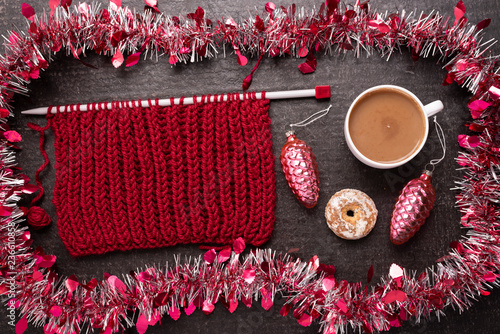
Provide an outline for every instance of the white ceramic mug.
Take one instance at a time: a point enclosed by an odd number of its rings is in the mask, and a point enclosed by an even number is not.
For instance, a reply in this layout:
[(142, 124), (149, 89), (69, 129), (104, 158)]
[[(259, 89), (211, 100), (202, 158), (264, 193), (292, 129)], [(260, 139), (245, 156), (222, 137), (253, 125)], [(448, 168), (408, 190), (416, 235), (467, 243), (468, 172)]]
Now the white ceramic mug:
[[(429, 130), (429, 126), (428, 117), (435, 115), (443, 109), (443, 104), (439, 99), (424, 106), (421, 101), (411, 92), (404, 88), (393, 85), (380, 85), (367, 89), (354, 100), (349, 109), (345, 121), (344, 132), (348, 147), (357, 159), (369, 166), (380, 169), (388, 169), (400, 166), (406, 163), (415, 157), (420, 151), (426, 142)], [(358, 150), (354, 144), (349, 131), (349, 124), (350, 116), (356, 103), (365, 95), (374, 91), (387, 88), (400, 91), (412, 99), (419, 106), (419, 110), (425, 115), (424, 130), (424, 135), (419, 146), (415, 149), (413, 153), (404, 159), (399, 161), (387, 163), (374, 161), (365, 156)]]

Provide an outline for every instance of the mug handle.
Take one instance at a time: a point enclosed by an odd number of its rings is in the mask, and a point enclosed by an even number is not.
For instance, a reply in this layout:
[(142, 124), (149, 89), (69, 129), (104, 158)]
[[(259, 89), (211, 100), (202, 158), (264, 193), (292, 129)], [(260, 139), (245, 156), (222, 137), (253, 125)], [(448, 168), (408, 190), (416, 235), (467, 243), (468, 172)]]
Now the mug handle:
[(436, 100), (424, 106), (424, 112), (428, 118), (438, 113), (443, 110), (444, 106), (442, 102), (440, 100)]

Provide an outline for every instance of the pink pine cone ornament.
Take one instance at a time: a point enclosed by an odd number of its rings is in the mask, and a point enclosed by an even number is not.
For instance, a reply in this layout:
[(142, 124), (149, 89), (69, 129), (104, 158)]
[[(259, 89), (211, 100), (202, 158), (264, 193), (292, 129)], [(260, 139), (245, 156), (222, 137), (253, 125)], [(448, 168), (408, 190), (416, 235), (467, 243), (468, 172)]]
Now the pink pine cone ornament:
[(281, 152), (280, 159), (284, 174), (290, 188), (295, 196), (304, 207), (309, 208), (314, 207), (317, 203), (319, 195), (319, 181), (317, 164), (315, 156), (312, 151), (311, 147), (307, 145), (304, 141), (297, 139), (292, 130), (286, 133), (287, 141), (283, 147)]
[(417, 179), (411, 180), (402, 190), (394, 207), (391, 219), (390, 236), (391, 242), (397, 245), (403, 244), (413, 237), (423, 224), (429, 215), (434, 205), (435, 199), (435, 191), (431, 183), (432, 172), (427, 170)]

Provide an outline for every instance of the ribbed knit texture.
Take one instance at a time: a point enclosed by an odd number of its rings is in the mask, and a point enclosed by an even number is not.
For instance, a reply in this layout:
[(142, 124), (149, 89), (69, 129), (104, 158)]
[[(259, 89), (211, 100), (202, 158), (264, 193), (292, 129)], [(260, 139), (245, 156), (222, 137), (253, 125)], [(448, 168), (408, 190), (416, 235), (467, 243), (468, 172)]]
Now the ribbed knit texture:
[(269, 100), (246, 100), (181, 106), (141, 108), (120, 107), (121, 103), (114, 103), (113, 110), (106, 110), (97, 105), (92, 106), (93, 111), (81, 112), (74, 106), (71, 112), (58, 112), (48, 117), (55, 135), (56, 179), (53, 201), (57, 210), (59, 235), (72, 256), (79, 256), (139, 248), (150, 248), (192, 243), (204, 245), (226, 245), (243, 236), (245, 242), (259, 247), (270, 238), (274, 225), (275, 187), (274, 161), (269, 115)]

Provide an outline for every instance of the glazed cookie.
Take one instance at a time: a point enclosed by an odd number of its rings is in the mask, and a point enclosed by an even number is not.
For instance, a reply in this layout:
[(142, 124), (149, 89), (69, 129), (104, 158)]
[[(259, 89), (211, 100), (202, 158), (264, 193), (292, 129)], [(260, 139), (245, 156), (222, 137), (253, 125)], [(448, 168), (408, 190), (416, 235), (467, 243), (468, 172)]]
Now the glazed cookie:
[(373, 228), (376, 222), (378, 212), (372, 199), (363, 192), (355, 189), (343, 189), (332, 196), (327, 205), (325, 211), (325, 215), (329, 228), (338, 236), (342, 238), (352, 240), (359, 239), (366, 236)]

